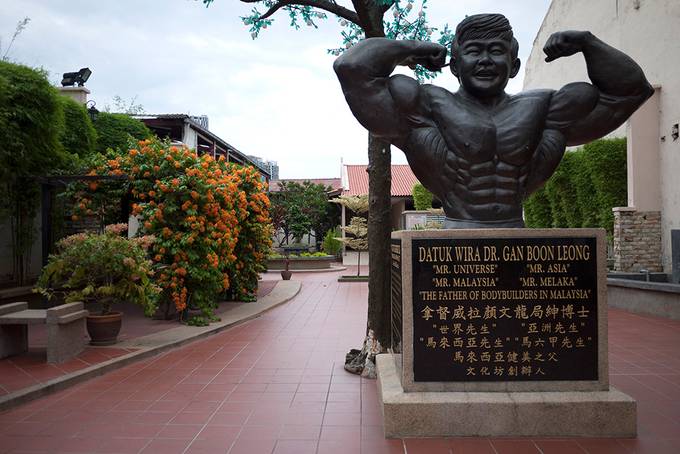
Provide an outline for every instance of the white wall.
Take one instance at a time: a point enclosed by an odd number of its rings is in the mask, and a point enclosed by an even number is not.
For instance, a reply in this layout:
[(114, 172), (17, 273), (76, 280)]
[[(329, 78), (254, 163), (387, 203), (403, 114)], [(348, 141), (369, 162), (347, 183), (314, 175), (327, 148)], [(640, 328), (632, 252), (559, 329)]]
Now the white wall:
[[(558, 88), (567, 83), (580, 80), (588, 81), (585, 65), (582, 55), (563, 58), (549, 64), (545, 63), (542, 48), (552, 32), (564, 30), (589, 30), (604, 41), (630, 55), (643, 69), (650, 83), (659, 89), (659, 123), (658, 180), (662, 218), (662, 243), (664, 270), (670, 273), (670, 229), (680, 229), (680, 185), (677, 180), (680, 173), (680, 139), (674, 141), (671, 137), (672, 125), (680, 122), (680, 0), (553, 0), (536, 38), (529, 58), (525, 65), (524, 88)], [(612, 133), (618, 136), (626, 136), (626, 125)], [(638, 155), (646, 150), (633, 150)]]

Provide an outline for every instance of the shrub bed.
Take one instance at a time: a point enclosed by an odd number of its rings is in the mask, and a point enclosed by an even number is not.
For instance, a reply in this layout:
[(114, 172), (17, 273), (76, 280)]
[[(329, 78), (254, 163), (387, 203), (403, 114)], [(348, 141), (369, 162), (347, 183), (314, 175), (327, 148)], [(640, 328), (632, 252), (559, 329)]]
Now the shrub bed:
[[(127, 175), (132, 196), (136, 199), (131, 212), (141, 218), (142, 232), (156, 236), (151, 255), (159, 271), (156, 275), (157, 283), (162, 289), (162, 299), (182, 313), (190, 306), (201, 310), (203, 314), (202, 324), (213, 318), (213, 310), (220, 295), (240, 300), (255, 300), (258, 273), (264, 271), (272, 237), (268, 211), (269, 202), (258, 172), (251, 167), (244, 167), (205, 155), (200, 156), (193, 150), (173, 146), (169, 143), (156, 140), (142, 140), (124, 156), (111, 154), (91, 171), (98, 175)], [(87, 212), (98, 187), (92, 183), (80, 193), (79, 209)]]

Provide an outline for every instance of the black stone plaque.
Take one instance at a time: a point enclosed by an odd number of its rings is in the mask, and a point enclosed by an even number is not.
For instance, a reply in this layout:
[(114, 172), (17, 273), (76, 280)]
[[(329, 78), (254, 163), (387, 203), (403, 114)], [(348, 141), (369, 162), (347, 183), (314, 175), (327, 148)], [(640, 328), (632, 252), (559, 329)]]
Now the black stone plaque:
[(402, 295), (401, 262), (401, 240), (392, 238), (391, 243), (391, 348), (393, 353), (402, 353), (402, 326), (403, 321), (402, 310)]
[(413, 275), (414, 381), (485, 381), (598, 380), (597, 315), (597, 262), (596, 239), (580, 237), (557, 238), (412, 239)]

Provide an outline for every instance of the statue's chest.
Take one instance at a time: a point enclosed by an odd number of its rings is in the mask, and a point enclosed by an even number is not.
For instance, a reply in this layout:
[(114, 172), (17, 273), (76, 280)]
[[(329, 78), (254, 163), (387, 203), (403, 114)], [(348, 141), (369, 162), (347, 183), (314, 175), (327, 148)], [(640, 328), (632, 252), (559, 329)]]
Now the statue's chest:
[(494, 110), (484, 110), (476, 106), (464, 108), (456, 105), (435, 105), (432, 113), (436, 123), (450, 151), (458, 158), (472, 164), (492, 161), (496, 162), (501, 161), (517, 166), (526, 165), (535, 148), (542, 129), (541, 116), (539, 112), (513, 104)]

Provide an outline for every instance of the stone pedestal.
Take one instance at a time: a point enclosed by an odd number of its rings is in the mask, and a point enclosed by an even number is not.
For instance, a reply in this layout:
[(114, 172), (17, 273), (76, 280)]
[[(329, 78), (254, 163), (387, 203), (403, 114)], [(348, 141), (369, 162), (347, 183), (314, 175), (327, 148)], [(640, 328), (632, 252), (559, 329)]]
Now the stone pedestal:
[(391, 354), (377, 355), (378, 385), (383, 411), (385, 436), (389, 438), (418, 437), (449, 437), (453, 436), (508, 437), (636, 437), (636, 404), (632, 398), (613, 388), (608, 391), (572, 392), (404, 392), (400, 382), (394, 358)]
[(86, 105), (88, 96), (90, 94), (90, 90), (83, 86), (68, 86), (66, 87), (57, 87), (60, 93), (71, 98), (77, 102)]
[(378, 377), (387, 437), (431, 436), (549, 436), (628, 437), (636, 434), (636, 406), (634, 400), (609, 386), (607, 343), (606, 256), (605, 231), (600, 229), (482, 229), (476, 230), (395, 231), (392, 236), (392, 353), (378, 358)]

